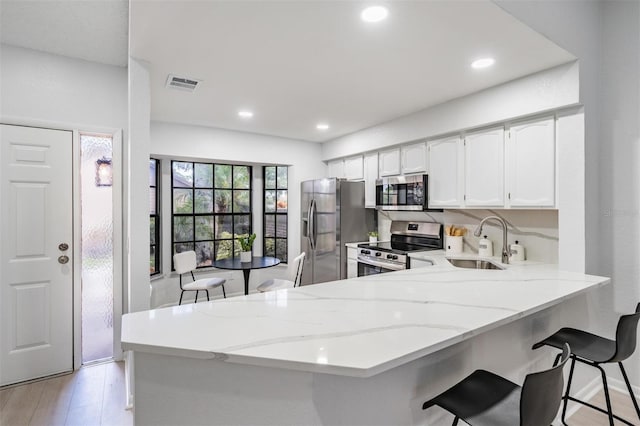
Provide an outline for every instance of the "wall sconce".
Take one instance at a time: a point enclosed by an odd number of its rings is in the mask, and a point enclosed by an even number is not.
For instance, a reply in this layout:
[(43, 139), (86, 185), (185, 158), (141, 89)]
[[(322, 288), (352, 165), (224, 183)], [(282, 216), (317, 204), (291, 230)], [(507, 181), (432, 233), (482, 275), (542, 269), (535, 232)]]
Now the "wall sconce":
[(112, 159), (108, 159), (104, 157), (96, 161), (96, 186), (100, 187), (103, 186), (112, 186), (113, 181), (112, 166)]

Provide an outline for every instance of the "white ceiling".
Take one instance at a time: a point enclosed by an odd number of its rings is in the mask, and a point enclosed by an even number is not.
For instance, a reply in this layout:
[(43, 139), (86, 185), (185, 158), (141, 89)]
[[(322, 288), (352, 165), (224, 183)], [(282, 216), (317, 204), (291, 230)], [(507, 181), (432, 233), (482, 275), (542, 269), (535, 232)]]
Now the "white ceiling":
[[(127, 17), (131, 14), (131, 56), (147, 61), (151, 71), (151, 111), (153, 120), (203, 125), (320, 142), (359, 130), (544, 69), (573, 60), (573, 56), (516, 20), (493, 3), (485, 0), (453, 1), (380, 1), (389, 7), (389, 19), (377, 24), (366, 24), (359, 19), (360, 10), (372, 1), (284, 0), (259, 1), (171, 0), (163, 1), (127, 0), (47, 0), (43, 1), (1, 0), (1, 35), (3, 43), (120, 66), (127, 64)], [(164, 88), (169, 73), (204, 80), (193, 94)], [(473, 70), (468, 66), (472, 60), (484, 56), (495, 56), (496, 66), (481, 71)], [(251, 120), (237, 117), (238, 109), (251, 109), (255, 114)], [(331, 125), (329, 131), (318, 131), (314, 126), (321, 121)]]
[(0, 0), (0, 39), (2, 43), (100, 63), (125, 67), (128, 62), (128, 0), (120, 0)]
[[(133, 0), (131, 4), (131, 55), (151, 63), (152, 118), (156, 120), (206, 125), (313, 141), (324, 141), (387, 121), (530, 73), (573, 60), (573, 56), (516, 20), (490, 1), (388, 1), (389, 15), (387, 20), (377, 24), (367, 24), (359, 19), (360, 11), (371, 1), (147, 1)], [(204, 80), (194, 94), (164, 89), (168, 73)], [(497, 63), (492, 69), (472, 70), (469, 66), (472, 59), (492, 55)], [(244, 108), (254, 111), (253, 120), (242, 120), (236, 112)], [(315, 124), (322, 121), (332, 126), (328, 131), (317, 131)]]

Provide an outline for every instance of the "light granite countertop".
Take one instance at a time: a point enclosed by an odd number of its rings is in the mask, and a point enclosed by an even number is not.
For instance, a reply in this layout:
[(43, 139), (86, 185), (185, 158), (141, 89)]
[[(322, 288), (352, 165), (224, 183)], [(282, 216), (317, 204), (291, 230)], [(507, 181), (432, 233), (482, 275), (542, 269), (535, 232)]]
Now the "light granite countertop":
[(561, 271), (554, 265), (525, 262), (505, 266), (506, 270), (479, 270), (456, 268), (446, 261), (444, 251), (414, 253), (412, 257), (431, 260), (435, 265), (426, 267), (238, 297), (140, 312), (124, 315), (122, 325), (122, 349), (202, 359), (215, 359), (234, 363), (358, 377), (369, 377), (424, 356), (611, 282), (608, 278)]

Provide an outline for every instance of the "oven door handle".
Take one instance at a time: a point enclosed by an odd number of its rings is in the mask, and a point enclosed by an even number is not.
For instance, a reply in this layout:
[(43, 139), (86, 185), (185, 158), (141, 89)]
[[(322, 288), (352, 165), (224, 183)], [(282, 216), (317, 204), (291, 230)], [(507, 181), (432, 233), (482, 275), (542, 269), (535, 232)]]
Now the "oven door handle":
[(392, 270), (394, 271), (405, 270), (406, 266), (405, 264), (386, 262), (381, 262), (370, 259), (364, 259), (358, 258), (358, 263), (361, 263), (365, 265), (379, 267)]

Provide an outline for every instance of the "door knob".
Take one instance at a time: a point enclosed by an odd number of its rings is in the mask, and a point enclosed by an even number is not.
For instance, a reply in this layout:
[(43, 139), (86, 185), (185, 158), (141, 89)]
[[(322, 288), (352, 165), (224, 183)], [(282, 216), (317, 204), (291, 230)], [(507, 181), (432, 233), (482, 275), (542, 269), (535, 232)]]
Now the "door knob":
[(69, 262), (69, 257), (65, 255), (58, 257), (58, 262), (61, 264), (65, 264)]
[(64, 251), (68, 250), (69, 247), (67, 243), (60, 243), (58, 247), (60, 251)]

